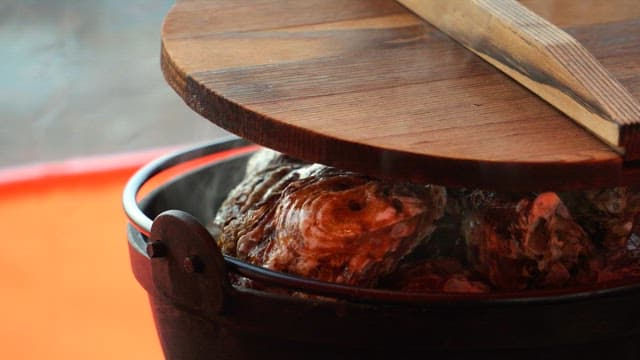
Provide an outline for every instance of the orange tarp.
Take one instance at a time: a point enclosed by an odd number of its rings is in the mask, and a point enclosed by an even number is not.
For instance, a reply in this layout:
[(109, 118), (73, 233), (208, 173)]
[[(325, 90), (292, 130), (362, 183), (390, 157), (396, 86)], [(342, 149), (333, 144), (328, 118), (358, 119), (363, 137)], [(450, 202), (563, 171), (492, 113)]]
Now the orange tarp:
[(26, 179), (8, 180), (12, 172), (0, 172), (0, 304), (0, 359), (161, 359), (162, 355), (145, 292), (136, 281), (130, 269), (125, 229), (126, 223), (120, 200), (123, 187), (136, 167), (131, 164), (107, 168), (51, 173), (47, 169), (60, 170), (54, 166), (41, 171), (27, 171)]

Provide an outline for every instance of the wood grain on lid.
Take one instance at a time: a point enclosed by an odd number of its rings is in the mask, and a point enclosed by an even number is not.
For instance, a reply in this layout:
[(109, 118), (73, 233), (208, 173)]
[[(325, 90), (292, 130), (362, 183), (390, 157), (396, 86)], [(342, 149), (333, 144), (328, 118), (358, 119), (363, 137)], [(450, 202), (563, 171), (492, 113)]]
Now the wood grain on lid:
[(586, 48), (570, 35), (515, 0), (396, 0), (524, 86), (568, 116), (622, 154), (626, 161), (640, 159), (640, 141), (636, 129), (640, 123), (640, 103), (601, 64)]
[[(511, 189), (581, 188), (636, 183), (640, 177), (633, 164), (625, 165), (617, 154), (556, 110), (455, 42), (393, 1), (351, 0), (283, 1), (244, 1), (180, 1), (168, 14), (163, 29), (162, 64), (166, 79), (190, 107), (221, 127), (263, 145), (303, 158), (387, 178), (465, 186)], [(627, 8), (608, 12), (604, 21), (596, 17), (575, 19), (563, 18), (558, 23), (581, 43), (637, 98), (640, 93), (640, 3), (620, 0)], [(590, 2), (547, 1), (526, 1), (526, 5), (543, 15), (546, 7), (561, 7), (560, 15), (573, 16), (572, 6), (587, 6)], [(616, 9), (618, 1), (611, 1), (610, 6)]]

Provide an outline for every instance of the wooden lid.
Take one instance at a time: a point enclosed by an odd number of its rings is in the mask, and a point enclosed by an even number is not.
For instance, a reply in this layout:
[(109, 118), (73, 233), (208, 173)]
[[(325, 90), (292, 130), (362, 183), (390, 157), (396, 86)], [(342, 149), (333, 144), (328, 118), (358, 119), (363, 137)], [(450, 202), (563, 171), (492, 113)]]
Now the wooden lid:
[[(378, 176), (427, 183), (512, 190), (572, 189), (640, 183), (640, 170), (632, 163), (624, 163), (618, 154), (543, 101), (392, 0), (214, 1), (179, 1), (166, 17), (162, 35), (162, 68), (168, 82), (193, 109), (221, 127), (257, 143), (297, 157)], [(603, 1), (527, 0), (522, 3), (577, 38), (636, 98), (640, 98), (640, 3), (636, 0)]]

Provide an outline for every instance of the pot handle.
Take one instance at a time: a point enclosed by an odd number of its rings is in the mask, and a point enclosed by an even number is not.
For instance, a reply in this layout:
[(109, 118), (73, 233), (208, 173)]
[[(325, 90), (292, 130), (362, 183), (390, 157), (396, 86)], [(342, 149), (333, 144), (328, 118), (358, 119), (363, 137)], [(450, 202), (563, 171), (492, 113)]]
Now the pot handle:
[[(198, 146), (162, 157), (153, 161), (139, 169), (128, 181), (123, 191), (122, 200), (123, 207), (131, 225), (147, 237), (149, 234), (152, 221), (140, 208), (136, 200), (138, 193), (144, 184), (154, 176), (165, 170), (188, 161), (197, 159), (207, 155), (218, 154), (231, 158), (233, 156), (241, 156), (256, 150), (257, 146), (252, 146), (246, 140), (233, 136), (224, 138), (203, 146)], [(228, 151), (225, 156), (223, 154)]]
[(178, 210), (168, 210), (157, 216), (152, 224), (147, 247), (147, 252), (151, 261), (151, 275), (153, 284), (158, 294), (163, 296), (175, 303), (189, 308), (208, 316), (213, 317), (222, 312), (231, 287), (228, 278), (224, 258), (211, 233), (192, 216), (185, 212)]

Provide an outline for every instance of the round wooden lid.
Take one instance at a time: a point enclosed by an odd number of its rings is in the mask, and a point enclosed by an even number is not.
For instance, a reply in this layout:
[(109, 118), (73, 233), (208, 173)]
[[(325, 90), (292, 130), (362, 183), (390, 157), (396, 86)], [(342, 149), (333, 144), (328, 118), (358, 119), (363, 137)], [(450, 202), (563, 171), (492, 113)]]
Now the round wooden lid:
[[(385, 178), (446, 185), (511, 190), (574, 189), (640, 183), (640, 171), (632, 164), (623, 163), (619, 155), (549, 105), (392, 0), (339, 0), (271, 1), (252, 0), (218, 1), (180, 0), (166, 17), (162, 33), (162, 68), (167, 80), (190, 107), (220, 127), (257, 143), (301, 158)], [(578, 39), (635, 97), (640, 97), (640, 2), (633, 0), (598, 1), (528, 0), (522, 3)]]

